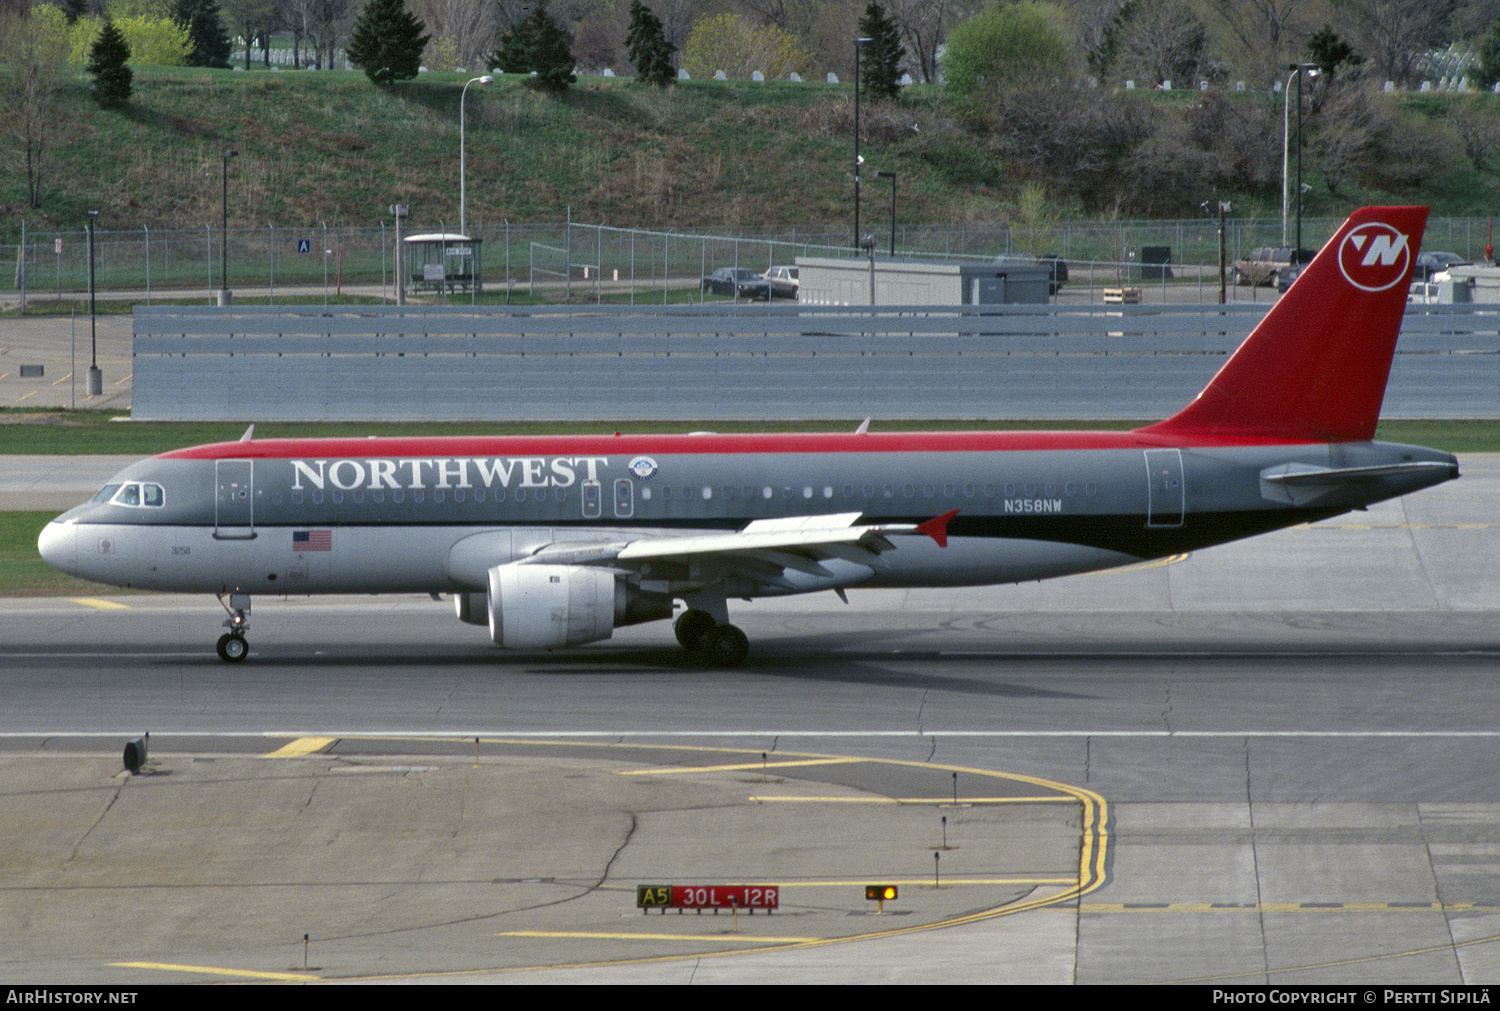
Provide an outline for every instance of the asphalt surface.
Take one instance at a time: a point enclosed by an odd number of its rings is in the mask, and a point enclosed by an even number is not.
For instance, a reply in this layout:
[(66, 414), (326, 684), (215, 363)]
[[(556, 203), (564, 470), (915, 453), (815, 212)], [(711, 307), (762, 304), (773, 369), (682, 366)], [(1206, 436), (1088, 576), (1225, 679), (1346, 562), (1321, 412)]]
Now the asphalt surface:
[[(23, 982), (326, 980), (558, 982), (1139, 982), (1444, 984), (1500, 982), (1500, 637), (1494, 629), (1498, 456), (1465, 457), (1462, 480), (1357, 514), (1136, 569), (1017, 587), (824, 595), (736, 606), (753, 654), (741, 671), (706, 671), (687, 662), (662, 623), (623, 629), (611, 641), (553, 654), (502, 654), (442, 604), (418, 597), (256, 600), (248, 662), (224, 666), (211, 655), (220, 617), (211, 599), (141, 595), (0, 602), (0, 806), (0, 976)], [(774, 915), (644, 914), (634, 905), (637, 884), (777, 885), (781, 906)], [(0, 493), (89, 494), (118, 460), (59, 462), (0, 483)], [(124, 740), (152, 731), (148, 776), (120, 772)], [(878, 915), (862, 895), (871, 883), (898, 883), (902, 895)]]

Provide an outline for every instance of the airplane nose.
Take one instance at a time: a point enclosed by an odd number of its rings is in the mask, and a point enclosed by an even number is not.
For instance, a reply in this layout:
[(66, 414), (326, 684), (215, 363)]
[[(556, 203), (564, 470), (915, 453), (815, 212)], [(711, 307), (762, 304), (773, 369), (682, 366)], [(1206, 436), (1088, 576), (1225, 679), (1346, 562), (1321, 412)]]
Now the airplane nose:
[(38, 549), (43, 559), (55, 568), (70, 574), (76, 574), (77, 566), (76, 541), (76, 527), (70, 523), (49, 522), (38, 538)]

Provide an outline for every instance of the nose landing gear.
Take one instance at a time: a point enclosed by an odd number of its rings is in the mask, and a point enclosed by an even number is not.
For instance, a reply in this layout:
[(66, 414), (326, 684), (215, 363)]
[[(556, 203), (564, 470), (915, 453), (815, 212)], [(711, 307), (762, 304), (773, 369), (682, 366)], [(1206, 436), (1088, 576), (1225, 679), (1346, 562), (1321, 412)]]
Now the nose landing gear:
[(245, 636), (251, 611), (251, 595), (234, 593), (229, 595), (229, 603), (225, 605), (224, 594), (215, 595), (228, 615), (222, 625), (230, 630), (219, 638), (216, 647), (218, 655), (225, 662), (236, 663), (244, 660), (248, 654), (248, 643)]

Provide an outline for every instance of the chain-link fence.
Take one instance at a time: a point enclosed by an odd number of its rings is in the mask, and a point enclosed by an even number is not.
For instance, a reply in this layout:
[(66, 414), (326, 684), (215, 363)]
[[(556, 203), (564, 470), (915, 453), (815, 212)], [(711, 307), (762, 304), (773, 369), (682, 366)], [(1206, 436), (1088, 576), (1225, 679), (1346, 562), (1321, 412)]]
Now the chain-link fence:
[[(569, 223), (502, 225), (477, 228), (472, 235), (481, 241), (484, 295), (461, 289), (439, 296), (458, 301), (506, 301), (520, 297), (558, 302), (603, 301), (656, 303), (700, 298), (702, 278), (719, 267), (747, 267), (757, 271), (804, 256), (853, 256), (852, 229), (790, 229), (780, 233), (742, 234), (689, 233)], [(320, 225), (240, 229), (96, 231), (93, 238), (94, 290), (104, 297), (128, 298), (149, 304), (156, 300), (213, 299), (220, 288), (285, 302), (314, 302), (349, 293), (395, 298), (395, 228)], [(930, 259), (988, 260), (1000, 256), (1060, 256), (1071, 265), (1074, 287), (1141, 282), (1178, 287), (1183, 298), (1217, 298), (1219, 243), (1215, 220), (1055, 223), (1027, 227), (895, 226), (894, 245), (897, 256)], [(89, 290), (89, 238), (86, 231), (54, 232), (25, 231), (14, 260), (14, 286), (26, 299), (76, 298)], [(1430, 221), (1423, 247), (1453, 251), (1470, 260), (1482, 258), (1488, 238), (1484, 219), (1438, 218)], [(1226, 247), (1230, 261), (1257, 246), (1283, 245), (1280, 220), (1241, 218), (1226, 223)], [(1316, 249), (1341, 223), (1336, 219), (1303, 219), (1303, 245)], [(893, 229), (871, 222), (878, 255), (889, 254)], [(1164, 257), (1169, 271), (1142, 261)]]

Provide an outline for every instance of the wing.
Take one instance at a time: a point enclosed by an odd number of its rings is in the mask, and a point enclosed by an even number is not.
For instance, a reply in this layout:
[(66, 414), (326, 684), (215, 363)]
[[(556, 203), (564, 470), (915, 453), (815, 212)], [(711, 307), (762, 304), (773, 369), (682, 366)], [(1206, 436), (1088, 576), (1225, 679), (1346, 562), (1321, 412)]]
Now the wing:
[(773, 595), (836, 588), (861, 582), (875, 572), (880, 554), (897, 548), (891, 537), (926, 535), (945, 547), (947, 523), (957, 514), (955, 510), (921, 524), (860, 524), (861, 513), (795, 517), (753, 521), (739, 531), (660, 536), (605, 544), (571, 545), (564, 543), (547, 546), (514, 564), (589, 565), (608, 567), (620, 572), (645, 591), (680, 594), (716, 587), (730, 596)]

